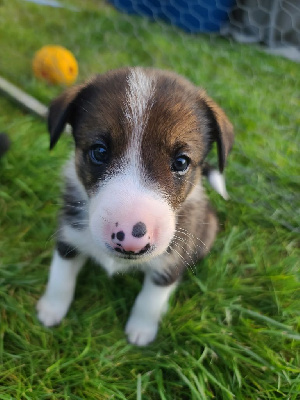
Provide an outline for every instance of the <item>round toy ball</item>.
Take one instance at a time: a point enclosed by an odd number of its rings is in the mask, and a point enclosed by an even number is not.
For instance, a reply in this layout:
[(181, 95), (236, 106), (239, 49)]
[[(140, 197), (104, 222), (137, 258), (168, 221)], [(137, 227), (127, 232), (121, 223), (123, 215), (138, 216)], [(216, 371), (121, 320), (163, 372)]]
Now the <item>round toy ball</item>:
[(78, 65), (76, 60), (72, 53), (64, 47), (52, 45), (48, 45), (43, 47), (35, 54), (32, 65), (33, 71), (35, 76), (40, 79), (45, 80), (52, 84), (71, 85), (76, 80), (78, 73)]

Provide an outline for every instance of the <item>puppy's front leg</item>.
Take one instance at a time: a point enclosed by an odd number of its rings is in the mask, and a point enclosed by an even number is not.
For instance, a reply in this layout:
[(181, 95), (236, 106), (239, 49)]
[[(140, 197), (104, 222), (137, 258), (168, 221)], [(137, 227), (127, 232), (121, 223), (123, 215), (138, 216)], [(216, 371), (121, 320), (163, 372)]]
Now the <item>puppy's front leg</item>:
[(55, 250), (50, 268), (49, 278), (45, 294), (42, 296), (37, 305), (38, 315), (39, 320), (46, 326), (53, 326), (59, 324), (62, 319), (66, 314), (73, 299), (77, 276), (87, 257), (77, 253), (74, 248), (68, 251), (63, 251), (71, 248), (59, 242), (56, 250)]
[(145, 346), (154, 340), (156, 336), (160, 319), (163, 313), (167, 311), (168, 301), (171, 294), (176, 287), (176, 282), (166, 286), (161, 286), (154, 283), (151, 277), (151, 271), (145, 275), (145, 278), (143, 288), (137, 297), (129, 319), (126, 325), (125, 331), (128, 337), (130, 343), (140, 346)]

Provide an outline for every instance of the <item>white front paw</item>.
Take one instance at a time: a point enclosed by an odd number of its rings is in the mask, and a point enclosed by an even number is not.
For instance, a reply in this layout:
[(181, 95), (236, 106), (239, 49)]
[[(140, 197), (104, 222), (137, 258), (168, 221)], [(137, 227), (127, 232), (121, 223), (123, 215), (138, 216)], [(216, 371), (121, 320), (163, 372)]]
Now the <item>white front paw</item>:
[(47, 327), (58, 325), (66, 314), (70, 305), (62, 301), (57, 300), (45, 295), (37, 302), (38, 319)]
[(155, 339), (157, 333), (158, 327), (158, 321), (144, 315), (142, 315), (133, 312), (126, 324), (125, 333), (127, 334), (129, 342), (138, 346), (146, 346)]

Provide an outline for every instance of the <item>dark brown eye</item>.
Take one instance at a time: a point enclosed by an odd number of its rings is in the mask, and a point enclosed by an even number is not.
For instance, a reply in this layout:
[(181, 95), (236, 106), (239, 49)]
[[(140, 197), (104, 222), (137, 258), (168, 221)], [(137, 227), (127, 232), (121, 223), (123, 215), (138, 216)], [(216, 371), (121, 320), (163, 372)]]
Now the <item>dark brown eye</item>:
[(172, 171), (176, 172), (181, 175), (185, 174), (187, 171), (189, 167), (190, 161), (189, 157), (185, 155), (181, 155), (177, 157), (176, 157), (172, 164)]
[(89, 155), (92, 162), (93, 163), (97, 165), (100, 165), (108, 162), (109, 154), (108, 155), (108, 150), (105, 144), (102, 143), (98, 143), (91, 147), (89, 151)]

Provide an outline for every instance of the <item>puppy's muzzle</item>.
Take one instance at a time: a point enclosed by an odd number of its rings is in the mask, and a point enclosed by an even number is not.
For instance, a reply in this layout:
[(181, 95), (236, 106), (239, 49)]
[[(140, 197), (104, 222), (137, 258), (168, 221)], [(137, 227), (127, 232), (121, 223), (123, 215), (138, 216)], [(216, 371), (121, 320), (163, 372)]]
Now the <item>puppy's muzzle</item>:
[(117, 223), (111, 235), (111, 241), (110, 246), (117, 252), (121, 253), (125, 255), (140, 255), (144, 254), (151, 249), (152, 233), (148, 232), (147, 227), (145, 223), (140, 221), (131, 226), (126, 225)]

